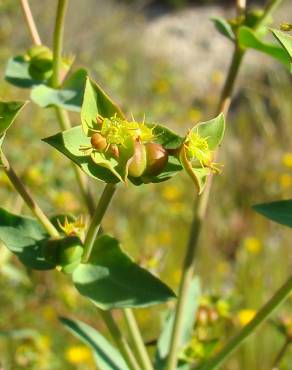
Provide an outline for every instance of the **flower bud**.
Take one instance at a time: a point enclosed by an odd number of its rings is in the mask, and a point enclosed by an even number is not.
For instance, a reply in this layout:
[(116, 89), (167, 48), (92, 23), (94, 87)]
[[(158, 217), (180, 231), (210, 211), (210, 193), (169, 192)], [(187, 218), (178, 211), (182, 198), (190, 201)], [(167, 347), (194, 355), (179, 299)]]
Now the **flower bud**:
[(166, 150), (167, 149), (164, 149), (162, 145), (154, 143), (147, 143), (146, 145), (145, 143), (147, 160), (146, 174), (154, 176), (159, 174), (162, 172), (166, 165), (168, 161), (168, 154)]
[(144, 144), (138, 139), (136, 139), (134, 145), (134, 154), (131, 158), (129, 162), (128, 171), (129, 176), (136, 177), (140, 177), (144, 172), (146, 168), (147, 159), (146, 156), (146, 149)]
[(91, 138), (91, 144), (94, 149), (101, 152), (105, 150), (107, 146), (107, 142), (105, 138), (100, 134), (98, 133), (94, 133)]

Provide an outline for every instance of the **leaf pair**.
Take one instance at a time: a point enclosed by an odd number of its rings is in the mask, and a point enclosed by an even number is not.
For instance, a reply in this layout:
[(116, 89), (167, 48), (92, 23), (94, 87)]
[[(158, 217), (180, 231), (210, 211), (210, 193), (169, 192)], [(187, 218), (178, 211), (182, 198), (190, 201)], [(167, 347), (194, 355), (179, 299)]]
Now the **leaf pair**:
[[(130, 258), (121, 248), (118, 241), (112, 237), (107, 235), (103, 235), (96, 239), (94, 246), (94, 250), (87, 264), (81, 264), (73, 271), (72, 278), (75, 286), (80, 293), (91, 300), (99, 307), (103, 309), (110, 309), (120, 307), (139, 307), (151, 305), (164, 302), (175, 297), (174, 293), (162, 282), (147, 271), (136, 264)], [(0, 207), (0, 238), (12, 253), (16, 255), (23, 264), (29, 268), (39, 270), (50, 270), (55, 268), (54, 264), (48, 263), (44, 256), (44, 251), (49, 240), (49, 236), (40, 224), (33, 218), (13, 214)]]

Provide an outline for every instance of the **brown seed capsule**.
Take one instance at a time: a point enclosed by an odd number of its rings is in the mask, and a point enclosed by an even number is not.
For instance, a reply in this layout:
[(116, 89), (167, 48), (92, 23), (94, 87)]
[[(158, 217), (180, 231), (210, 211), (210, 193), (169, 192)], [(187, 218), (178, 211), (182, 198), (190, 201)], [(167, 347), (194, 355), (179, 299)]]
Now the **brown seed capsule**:
[(140, 177), (144, 172), (146, 168), (147, 159), (146, 158), (146, 150), (145, 145), (139, 140), (135, 140), (135, 145), (134, 154), (130, 160), (129, 164), (128, 171), (129, 176), (136, 177)]
[(149, 143), (145, 144), (145, 148), (146, 146), (147, 163), (146, 174), (153, 176), (160, 174), (165, 167), (168, 161), (168, 154), (166, 150), (167, 149), (164, 149), (162, 145), (154, 143)]
[(107, 146), (107, 142), (105, 138), (100, 134), (98, 133), (94, 133), (91, 138), (91, 144), (93, 148), (101, 152), (105, 150)]
[(96, 118), (96, 123), (100, 126), (101, 126), (103, 122), (103, 118), (99, 115), (97, 115)]
[(113, 156), (117, 159), (119, 158), (119, 149), (117, 145), (110, 145), (110, 150)]

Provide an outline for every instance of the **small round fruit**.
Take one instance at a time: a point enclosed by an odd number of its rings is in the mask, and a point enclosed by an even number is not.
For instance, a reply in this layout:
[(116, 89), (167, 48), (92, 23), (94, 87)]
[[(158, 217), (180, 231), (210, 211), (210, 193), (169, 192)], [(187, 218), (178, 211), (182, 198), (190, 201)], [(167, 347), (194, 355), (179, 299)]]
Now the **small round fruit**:
[(35, 80), (41, 81), (46, 80), (48, 80), (52, 75), (52, 71), (51, 69), (47, 71), (42, 71), (36, 67), (30, 64), (28, 70), (29, 73), (31, 77)]
[(101, 134), (97, 133), (94, 133), (91, 138), (91, 144), (93, 148), (101, 152), (105, 150), (107, 146), (107, 142), (105, 138)]
[(146, 154), (146, 150), (145, 146), (140, 140), (136, 140), (134, 144), (134, 154), (129, 161), (128, 172), (129, 176), (135, 177), (139, 177), (145, 172), (147, 161)]
[(77, 261), (80, 261), (83, 253), (83, 248), (82, 243), (78, 237), (74, 236), (69, 236), (61, 240), (58, 256), (58, 264), (63, 267), (64, 267), (73, 263)]
[(73, 272), (78, 266), (81, 262), (81, 257), (80, 259), (75, 261), (75, 262), (72, 263), (61, 267), (61, 271), (66, 274), (72, 274)]
[(51, 52), (49, 48), (43, 45), (36, 45), (32, 47), (26, 53), (29, 58), (30, 59), (35, 57), (40, 54), (44, 52)]
[(164, 149), (162, 145), (154, 143), (147, 143), (146, 145), (145, 143), (147, 160), (146, 174), (148, 175), (155, 176), (161, 173), (165, 167), (168, 161), (168, 152)]

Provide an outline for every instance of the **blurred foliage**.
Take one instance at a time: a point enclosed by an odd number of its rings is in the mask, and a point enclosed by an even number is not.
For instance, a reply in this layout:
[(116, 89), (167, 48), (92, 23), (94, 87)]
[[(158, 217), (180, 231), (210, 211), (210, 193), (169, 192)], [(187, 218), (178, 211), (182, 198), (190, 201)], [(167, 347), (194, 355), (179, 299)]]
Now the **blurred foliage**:
[[(200, 305), (215, 322), (198, 323), (194, 330), (194, 340), (182, 356), (204, 356), (207, 350), (214, 351), (212, 339), (219, 346), (239, 328), (250, 320), (256, 311), (272, 294), (291, 270), (291, 231), (271, 223), (250, 210), (254, 203), (292, 197), (292, 100), (291, 77), (279, 66), (275, 74), (274, 65), (241, 80), (228, 120), (228, 127), (220, 155), (220, 162), (224, 163), (223, 173), (215, 181), (206, 224), (197, 257), (197, 271), (201, 278), (204, 294)], [(76, 50), (80, 62), (90, 68), (93, 75), (119, 101), (127, 102), (135, 118), (144, 117), (168, 125), (182, 132), (199, 120), (209, 118), (214, 114), (223, 73), (215, 68), (210, 91), (204, 95), (172, 67), (167, 60), (146, 56), (140, 43), (139, 24), (127, 22), (132, 11), (117, 6), (116, 12), (106, 7), (97, 11), (99, 27), (89, 34), (82, 23), (73, 38), (69, 38), (66, 50)], [(36, 369), (49, 370), (89, 370), (94, 368), (89, 351), (63, 329), (58, 321), (58, 317), (71, 315), (92, 325), (107, 334), (93, 306), (89, 305), (70, 285), (67, 277), (55, 272), (39, 273), (25, 269), (1, 245), (0, 250), (0, 365), (6, 370)], [(180, 265), (185, 247), (195, 191), (187, 176), (178, 176), (165, 184), (149, 185), (141, 188), (121, 187), (105, 220), (104, 228), (112, 232), (141, 264), (160, 276), (175, 289), (179, 285)], [(85, 214), (68, 161), (39, 140), (59, 131), (53, 113), (50, 109), (43, 111), (31, 103), (8, 133), (5, 145), (6, 152), (16, 169), (48, 213), (68, 212), (78, 216)], [(273, 323), (264, 325), (232, 357), (223, 369), (230, 370), (246, 370), (269, 369), (277, 353), (284, 343), (284, 333)], [(16, 1), (7, 0), (0, 3), (1, 18), (0, 27), (0, 69), (2, 77), (7, 59), (19, 49), (25, 50), (30, 44)], [(136, 311), (146, 342), (156, 340), (164, 314), (164, 307)], [(30, 213), (13, 191), (4, 174), (0, 172), (0, 204), (16, 212)], [(51, 2), (45, 2), (39, 8), (36, 1), (30, 1), (36, 8), (37, 17), (45, 39), (50, 37), (49, 29), (53, 15)], [(27, 92), (13, 88), (1, 79), (0, 84), (1, 97), (6, 99), (27, 98)], [(287, 323), (291, 317), (292, 298), (280, 310), (275, 322)], [(281, 369), (290, 370), (292, 361), (291, 349), (283, 360)], [(92, 181), (91, 186), (97, 200), (101, 192), (102, 185)], [(74, 122), (78, 123), (79, 115), (71, 114)], [(88, 13), (90, 20), (97, 15)]]

